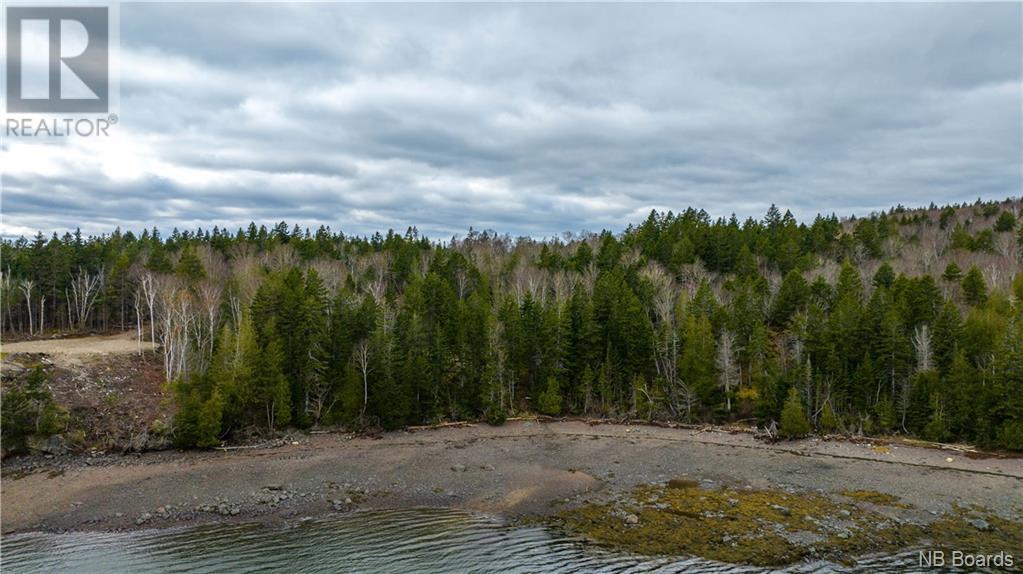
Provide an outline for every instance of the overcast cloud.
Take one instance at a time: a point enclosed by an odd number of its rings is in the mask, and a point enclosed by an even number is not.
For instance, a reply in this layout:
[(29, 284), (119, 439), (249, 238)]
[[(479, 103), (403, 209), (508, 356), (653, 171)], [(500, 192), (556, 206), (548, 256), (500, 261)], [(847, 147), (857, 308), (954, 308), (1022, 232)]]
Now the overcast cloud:
[(127, 3), (120, 7), (120, 121), (109, 138), (72, 138), (56, 145), (9, 138), (3, 150), (3, 235), (83, 229), (87, 234), (147, 227), (194, 229), (285, 221), (361, 234), (415, 226), (437, 240), (477, 228), (542, 237), (565, 231), (620, 229), (656, 210), (702, 207), (715, 216), (761, 216), (773, 202), (805, 219), (821, 213), (864, 214), (899, 203), (910, 205), (1020, 196), (1023, 183), (1023, 93), (1021, 73), (1021, 4), (493, 5), (184, 5)]

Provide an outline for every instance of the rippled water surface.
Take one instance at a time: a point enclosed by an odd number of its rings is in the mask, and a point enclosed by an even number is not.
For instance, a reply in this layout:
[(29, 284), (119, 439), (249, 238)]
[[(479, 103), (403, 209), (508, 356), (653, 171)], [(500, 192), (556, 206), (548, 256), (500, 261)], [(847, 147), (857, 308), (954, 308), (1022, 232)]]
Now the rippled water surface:
[[(755, 568), (733, 566), (694, 559), (654, 560), (610, 552), (540, 526), (509, 526), (492, 518), (449, 510), (413, 509), (396, 511), (371, 511), (295, 523), (286, 527), (251, 524), (214, 526), (121, 533), (17, 534), (2, 538), (2, 568), (5, 573), (26, 572), (146, 573), (155, 572), (363, 572), (408, 574), (414, 572), (492, 572), (505, 574), (531, 572), (763, 572)], [(860, 563), (853, 572), (903, 572), (916, 559), (914, 555)], [(836, 572), (835, 565), (813, 563), (788, 570), (792, 572)]]

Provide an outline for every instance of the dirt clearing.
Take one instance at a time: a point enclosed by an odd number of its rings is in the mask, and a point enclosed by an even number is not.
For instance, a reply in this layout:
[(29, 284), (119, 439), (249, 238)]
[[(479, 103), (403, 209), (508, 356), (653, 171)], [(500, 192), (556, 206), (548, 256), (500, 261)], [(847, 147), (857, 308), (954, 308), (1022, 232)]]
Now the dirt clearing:
[[(126, 354), (139, 352), (139, 344), (136, 338), (136, 333), (130, 331), (113, 335), (91, 336), (76, 338), (48, 339), (7, 343), (0, 342), (0, 351), (8, 355), (17, 353), (44, 354), (52, 357), (53, 362), (59, 366), (67, 366), (80, 363), (85, 356), (92, 355)], [(144, 341), (141, 345), (142, 351), (152, 351), (155, 347), (154, 343)]]

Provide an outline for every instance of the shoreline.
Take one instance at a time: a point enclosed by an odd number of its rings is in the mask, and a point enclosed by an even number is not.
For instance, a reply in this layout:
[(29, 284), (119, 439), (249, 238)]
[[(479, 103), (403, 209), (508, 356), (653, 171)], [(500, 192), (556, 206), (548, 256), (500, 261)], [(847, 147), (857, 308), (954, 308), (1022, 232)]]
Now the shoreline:
[(743, 486), (833, 495), (843, 490), (858, 489), (888, 493), (908, 502), (912, 509), (881, 509), (918, 522), (932, 520), (959, 505), (979, 505), (1013, 521), (1023, 516), (1023, 458), (969, 458), (960, 453), (902, 444), (810, 439), (765, 445), (746, 433), (734, 434), (718, 429), (684, 429), (610, 423), (513, 421), (497, 428), (482, 424), (384, 433), (374, 438), (337, 434), (304, 434), (281, 446), (223, 451), (163, 451), (132, 455), (76, 456), (52, 460), (23, 476), (5, 464), (2, 479), (2, 534), (19, 532), (114, 531), (176, 527), (225, 522), (278, 522), (359, 510), (420, 507), (454, 508), (512, 519), (528, 516), (549, 516), (568, 506), (608, 500), (636, 486), (686, 477), (710, 486)]

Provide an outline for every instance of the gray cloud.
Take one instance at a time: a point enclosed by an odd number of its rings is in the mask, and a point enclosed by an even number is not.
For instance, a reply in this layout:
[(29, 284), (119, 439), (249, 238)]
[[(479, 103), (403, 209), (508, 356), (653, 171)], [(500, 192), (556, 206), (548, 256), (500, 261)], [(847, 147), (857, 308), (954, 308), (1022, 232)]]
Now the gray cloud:
[(911, 205), (1020, 195), (1023, 180), (1020, 4), (910, 4), (450, 5), (248, 4), (243, 6), (127, 3), (121, 6), (121, 122), (110, 141), (78, 140), (56, 145), (10, 140), (5, 144), (3, 234), (82, 228), (91, 233), (112, 228), (230, 226), (282, 220), (361, 233), (413, 225), (439, 239), (475, 227), (538, 237), (579, 229), (621, 229), (655, 209), (705, 208), (714, 215), (760, 216), (774, 202), (806, 219), (819, 212), (864, 213), (899, 203)]

